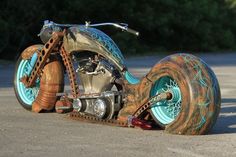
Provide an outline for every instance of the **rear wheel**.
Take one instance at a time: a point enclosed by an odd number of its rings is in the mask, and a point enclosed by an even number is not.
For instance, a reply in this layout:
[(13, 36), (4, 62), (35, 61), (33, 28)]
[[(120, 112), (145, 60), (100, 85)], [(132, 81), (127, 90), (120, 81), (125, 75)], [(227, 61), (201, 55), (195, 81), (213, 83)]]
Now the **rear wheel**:
[(212, 70), (208, 66), (207, 64), (200, 59), (192, 55), (186, 54), (177, 54), (166, 57), (162, 60), (156, 65), (150, 71), (147, 76), (153, 83), (150, 93), (150, 96), (153, 96), (159, 93), (166, 92), (170, 92), (172, 95), (172, 99), (156, 103), (151, 108), (151, 114), (156, 123), (163, 127), (167, 131), (171, 133), (180, 134), (189, 134), (193, 135), (204, 134), (208, 133), (215, 123), (218, 116), (220, 110), (221, 98), (219, 86), (217, 79)]
[(154, 96), (160, 93), (166, 92), (170, 92), (172, 94), (172, 98), (169, 100), (167, 100), (159, 102), (152, 106), (151, 111), (153, 115), (156, 119), (157, 122), (158, 120), (158, 124), (162, 126), (163, 127), (168, 124), (174, 121), (176, 117), (177, 117), (181, 110), (181, 92), (179, 87), (175, 80), (168, 76), (164, 76), (157, 80), (152, 88), (151, 92), (151, 96)]

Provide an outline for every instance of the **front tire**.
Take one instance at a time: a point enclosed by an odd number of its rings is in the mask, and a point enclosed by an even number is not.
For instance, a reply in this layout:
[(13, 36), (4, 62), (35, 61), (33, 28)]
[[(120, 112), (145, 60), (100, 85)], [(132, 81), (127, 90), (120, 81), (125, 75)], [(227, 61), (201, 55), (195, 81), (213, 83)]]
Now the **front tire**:
[(21, 105), (22, 106), (27, 110), (31, 110), (32, 109), (32, 105), (37, 96), (39, 91), (40, 83), (39, 79), (36, 80), (36, 83), (34, 87), (30, 88), (26, 88), (22, 82), (20, 80), (23, 76), (28, 75), (30, 74), (32, 67), (31, 62), (31, 58), (25, 60), (20, 56), (16, 64), (14, 78), (14, 89), (17, 99)]
[(150, 71), (147, 76), (153, 83), (153, 85), (150, 92), (150, 96), (153, 96), (161, 92), (167, 91), (172, 93), (172, 99), (170, 100), (159, 102), (155, 104), (151, 107), (151, 114), (156, 123), (162, 127), (168, 132), (176, 134), (185, 134), (194, 135), (205, 134), (209, 132), (215, 123), (220, 111), (221, 99), (220, 90), (218, 82), (215, 75), (208, 65), (200, 59), (192, 55), (186, 54), (176, 54), (167, 57), (162, 60), (156, 65)]

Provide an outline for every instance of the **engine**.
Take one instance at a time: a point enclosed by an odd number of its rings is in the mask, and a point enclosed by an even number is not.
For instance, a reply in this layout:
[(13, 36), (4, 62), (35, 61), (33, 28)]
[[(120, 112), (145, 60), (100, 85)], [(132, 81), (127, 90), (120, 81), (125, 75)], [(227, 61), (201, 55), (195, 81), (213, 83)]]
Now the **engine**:
[(80, 58), (80, 56), (74, 57), (78, 64), (78, 67), (76, 71), (79, 77), (80, 84), (83, 86), (83, 93), (80, 97), (73, 101), (73, 108), (80, 112), (87, 114), (93, 115), (99, 118), (104, 119), (111, 119), (117, 115), (122, 106), (122, 92), (120, 88), (118, 88), (114, 82), (116, 79), (120, 78), (120, 74), (112, 64), (107, 60), (103, 58), (96, 55), (90, 55), (85, 57)]

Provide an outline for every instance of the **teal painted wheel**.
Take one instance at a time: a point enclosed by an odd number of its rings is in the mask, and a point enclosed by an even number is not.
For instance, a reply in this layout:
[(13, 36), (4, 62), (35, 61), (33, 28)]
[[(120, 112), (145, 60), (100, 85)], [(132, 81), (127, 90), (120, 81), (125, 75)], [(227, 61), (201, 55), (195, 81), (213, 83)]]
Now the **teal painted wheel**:
[(26, 88), (22, 82), (20, 80), (23, 76), (28, 75), (30, 74), (32, 70), (35, 63), (35, 61), (34, 57), (28, 60), (24, 60), (20, 57), (17, 62), (16, 67), (14, 81), (14, 85), (15, 93), (17, 98), (20, 103), (25, 109), (30, 110), (32, 109), (32, 104), (37, 96), (39, 91), (40, 83), (39, 79), (36, 80), (36, 83), (34, 87), (32, 88)]
[(169, 92), (172, 94), (172, 99), (159, 102), (155, 104), (151, 107), (151, 111), (155, 119), (156, 118), (162, 125), (166, 125), (171, 123), (172, 122), (173, 122), (180, 112), (181, 108), (181, 92), (179, 87), (175, 80), (168, 76), (164, 76), (157, 80), (151, 90), (150, 96), (154, 96), (160, 93)]

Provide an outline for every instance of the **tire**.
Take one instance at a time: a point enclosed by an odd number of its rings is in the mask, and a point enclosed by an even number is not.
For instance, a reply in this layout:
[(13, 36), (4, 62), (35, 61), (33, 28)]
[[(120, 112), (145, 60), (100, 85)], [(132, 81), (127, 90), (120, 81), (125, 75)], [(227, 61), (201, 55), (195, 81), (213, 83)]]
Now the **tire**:
[(36, 84), (36, 86), (32, 88), (26, 88), (22, 82), (21, 83), (20, 78), (24, 76), (24, 75), (28, 75), (30, 72), (30, 68), (32, 67), (31, 63), (30, 65), (31, 59), (24, 60), (21, 56), (20, 56), (16, 64), (14, 76), (14, 88), (15, 94), (19, 103), (27, 110), (31, 110), (32, 109), (32, 105), (34, 101), (38, 94), (39, 90), (40, 83), (39, 79), (37, 79)]
[(150, 92), (150, 96), (154, 96), (158, 93), (167, 91), (172, 93), (172, 99), (160, 102), (153, 104), (150, 110), (152, 116), (156, 123), (170, 133), (176, 134), (199, 135), (208, 133), (214, 125), (219, 114), (221, 102), (221, 97), (219, 85), (216, 77), (214, 73), (205, 62), (198, 58), (192, 55), (186, 54), (176, 54), (167, 57), (163, 59), (151, 69), (151, 71), (147, 74), (147, 78), (152, 81), (152, 87)]

